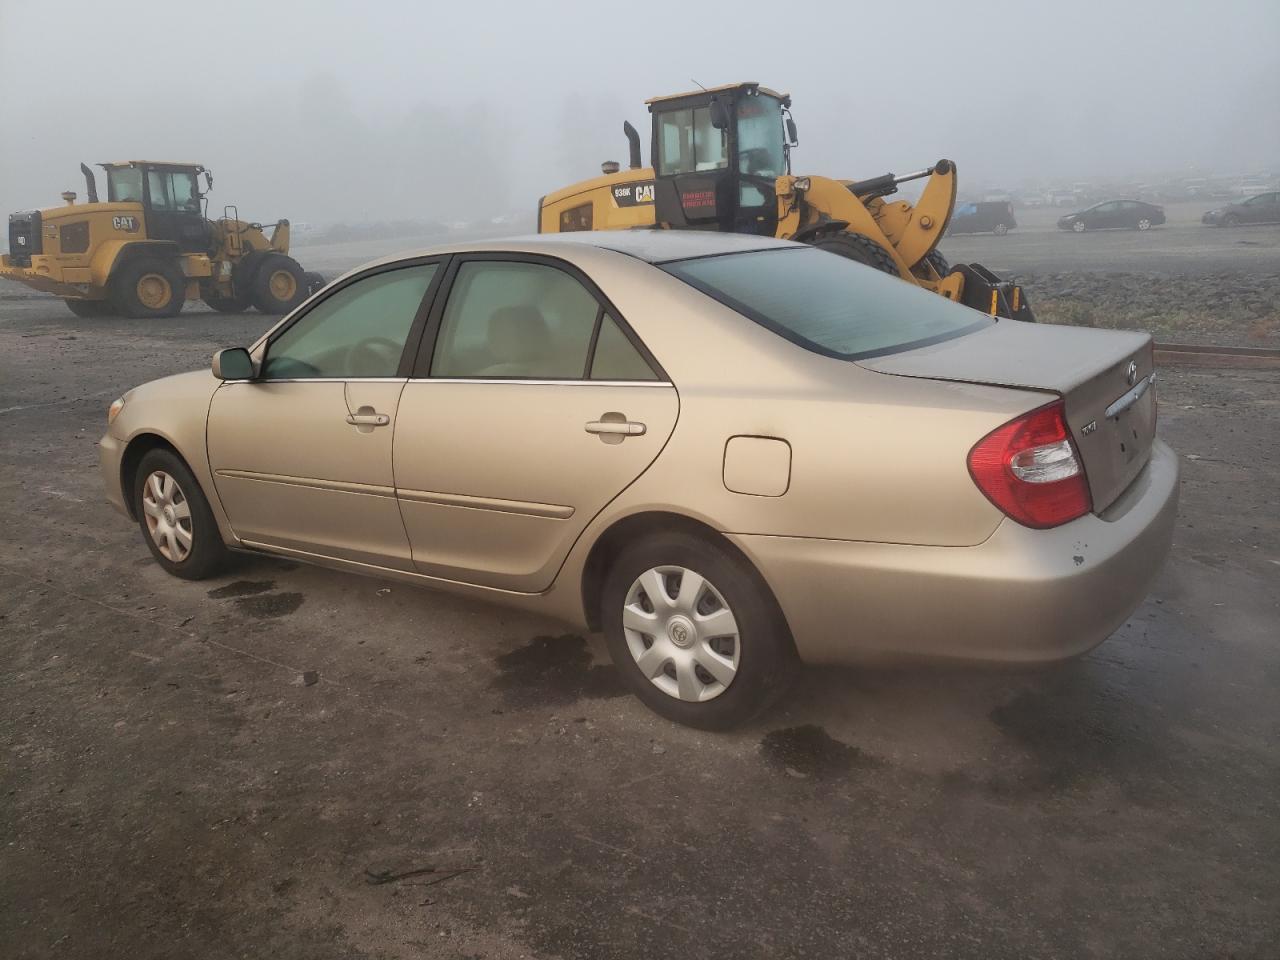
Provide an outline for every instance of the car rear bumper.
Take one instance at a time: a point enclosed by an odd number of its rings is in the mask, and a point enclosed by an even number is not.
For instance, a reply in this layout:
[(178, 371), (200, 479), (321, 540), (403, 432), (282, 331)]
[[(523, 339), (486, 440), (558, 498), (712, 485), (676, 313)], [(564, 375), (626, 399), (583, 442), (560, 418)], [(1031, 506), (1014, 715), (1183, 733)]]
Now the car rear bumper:
[(119, 512), (128, 516), (129, 511), (125, 502), (121, 482), (121, 463), (125, 446), (124, 442), (107, 433), (99, 440), (99, 464), (107, 501)]
[(1156, 440), (1149, 463), (1115, 504), (1099, 515), (1092, 514), (1051, 530), (1032, 530), (1005, 519), (987, 541), (974, 547), (935, 547), (731, 534), (731, 538), (763, 573), (785, 613), (801, 657), (808, 662), (849, 662), (872, 657), (923, 657), (1024, 663), (1049, 662), (1082, 654), (1106, 639), (1140, 604), (1168, 554), (1176, 517), (1179, 469), (1176, 453)]

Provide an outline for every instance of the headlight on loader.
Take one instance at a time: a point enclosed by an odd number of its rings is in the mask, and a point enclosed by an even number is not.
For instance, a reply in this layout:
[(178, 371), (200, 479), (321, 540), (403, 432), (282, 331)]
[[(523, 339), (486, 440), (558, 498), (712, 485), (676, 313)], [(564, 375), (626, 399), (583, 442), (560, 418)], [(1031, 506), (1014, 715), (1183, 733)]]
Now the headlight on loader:
[(108, 427), (112, 424), (125, 405), (125, 399), (122, 397), (113, 401), (109, 407), (108, 416)]

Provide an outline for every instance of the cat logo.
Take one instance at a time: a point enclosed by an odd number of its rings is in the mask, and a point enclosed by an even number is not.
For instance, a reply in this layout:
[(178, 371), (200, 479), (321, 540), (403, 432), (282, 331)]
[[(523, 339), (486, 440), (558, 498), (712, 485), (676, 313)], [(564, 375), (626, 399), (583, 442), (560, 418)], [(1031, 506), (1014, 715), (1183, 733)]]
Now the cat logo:
[(619, 207), (627, 207), (654, 203), (654, 181), (648, 181), (617, 186), (611, 190), (615, 201)]
[(132, 216), (116, 216), (112, 218), (112, 224), (114, 229), (121, 230), (128, 232), (137, 232), (138, 228), (138, 222), (136, 217)]

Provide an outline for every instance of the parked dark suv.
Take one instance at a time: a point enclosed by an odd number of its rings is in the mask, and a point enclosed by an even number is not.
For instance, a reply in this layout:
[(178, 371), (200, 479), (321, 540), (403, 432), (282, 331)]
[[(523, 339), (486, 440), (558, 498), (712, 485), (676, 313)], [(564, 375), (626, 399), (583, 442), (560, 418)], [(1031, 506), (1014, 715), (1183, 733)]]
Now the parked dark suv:
[(953, 213), (948, 230), (949, 234), (993, 233), (1001, 237), (1017, 226), (1010, 201), (1006, 201), (992, 202), (964, 203), (957, 206)]
[(1233, 226), (1246, 223), (1257, 223), (1280, 222), (1280, 193), (1272, 192), (1257, 195), (1205, 213), (1202, 218), (1202, 223), (1218, 226)]
[(1057, 225), (1060, 229), (1082, 232), (1088, 230), (1115, 228), (1146, 230), (1153, 226), (1164, 224), (1166, 220), (1163, 208), (1146, 202), (1128, 199), (1102, 202), (1079, 212), (1066, 215), (1058, 220)]

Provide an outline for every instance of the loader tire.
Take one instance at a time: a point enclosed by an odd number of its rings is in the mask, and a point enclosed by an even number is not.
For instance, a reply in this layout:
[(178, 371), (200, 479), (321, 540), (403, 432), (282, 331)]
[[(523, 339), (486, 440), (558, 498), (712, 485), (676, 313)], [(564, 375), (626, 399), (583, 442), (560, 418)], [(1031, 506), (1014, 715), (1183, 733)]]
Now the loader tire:
[(949, 262), (945, 256), (938, 250), (934, 249), (928, 253), (922, 258), (921, 262), (930, 264), (937, 273), (939, 277), (946, 277), (951, 269)]
[(280, 254), (265, 257), (255, 271), (251, 285), (250, 297), (254, 306), (262, 313), (276, 315), (288, 313), (302, 302), (308, 294), (305, 274), (299, 264), (290, 257)]
[(844, 232), (821, 234), (810, 242), (815, 247), (838, 255), (897, 277), (902, 276), (891, 254), (880, 244), (865, 235)]
[(236, 314), (244, 312), (249, 306), (248, 300), (241, 297), (221, 297), (214, 295), (202, 296), (203, 302), (212, 309), (217, 312), (225, 314)]
[(123, 265), (111, 279), (111, 299), (117, 310), (125, 316), (134, 319), (149, 319), (175, 317), (180, 313), (185, 301), (186, 277), (175, 262), (155, 257), (138, 257)]
[(71, 312), (78, 317), (88, 318), (113, 316), (117, 313), (110, 302), (102, 300), (66, 299), (65, 303)]

